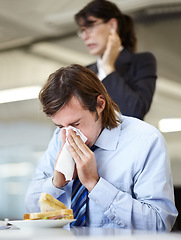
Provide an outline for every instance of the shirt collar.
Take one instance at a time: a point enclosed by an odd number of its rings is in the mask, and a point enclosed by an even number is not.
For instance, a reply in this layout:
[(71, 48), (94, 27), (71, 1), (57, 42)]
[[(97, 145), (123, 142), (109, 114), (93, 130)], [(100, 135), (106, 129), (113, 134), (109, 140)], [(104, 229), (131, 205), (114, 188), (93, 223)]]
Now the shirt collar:
[(103, 68), (102, 67), (102, 59), (99, 57), (98, 56), (97, 63), (97, 67), (98, 71), (97, 75), (100, 80), (102, 81), (106, 76), (106, 74)]
[(94, 144), (95, 145), (103, 149), (108, 150), (115, 150), (117, 147), (118, 142), (119, 144), (119, 137), (121, 133), (122, 125), (123, 124), (119, 124), (118, 127), (114, 128), (110, 130), (106, 128), (104, 128), (100, 135)]

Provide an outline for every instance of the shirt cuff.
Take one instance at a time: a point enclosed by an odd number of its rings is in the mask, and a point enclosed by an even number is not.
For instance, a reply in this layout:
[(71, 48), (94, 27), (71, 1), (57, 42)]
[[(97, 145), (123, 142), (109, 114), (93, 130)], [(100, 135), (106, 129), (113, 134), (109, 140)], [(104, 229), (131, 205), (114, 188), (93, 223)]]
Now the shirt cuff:
[(104, 210), (105, 211), (109, 208), (111, 204), (119, 192), (117, 188), (116, 188), (111, 184), (104, 179), (102, 178), (100, 178), (98, 182), (91, 192), (89, 194), (89, 198), (91, 199), (101, 206)]
[(54, 186), (52, 182), (52, 177), (48, 178), (47, 178), (43, 185), (43, 187), (42, 191), (47, 193), (51, 195), (55, 198), (58, 198), (61, 194), (65, 192), (65, 187), (60, 188), (60, 189)]

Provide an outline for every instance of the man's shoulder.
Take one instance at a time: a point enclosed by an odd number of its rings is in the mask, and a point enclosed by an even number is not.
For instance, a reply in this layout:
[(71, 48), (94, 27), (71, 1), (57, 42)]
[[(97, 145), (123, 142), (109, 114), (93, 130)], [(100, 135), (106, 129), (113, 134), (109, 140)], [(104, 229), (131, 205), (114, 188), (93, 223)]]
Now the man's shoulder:
[(122, 116), (122, 130), (130, 132), (134, 135), (134, 134), (145, 135), (145, 136), (147, 135), (154, 134), (159, 135), (161, 134), (159, 130), (154, 126), (149, 123), (146, 122), (133, 117)]

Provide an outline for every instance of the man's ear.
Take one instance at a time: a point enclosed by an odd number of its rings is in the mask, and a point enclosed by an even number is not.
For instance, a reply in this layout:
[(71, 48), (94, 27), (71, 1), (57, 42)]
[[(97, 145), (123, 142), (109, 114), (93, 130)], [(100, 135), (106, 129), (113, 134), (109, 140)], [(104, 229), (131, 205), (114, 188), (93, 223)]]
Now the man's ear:
[(104, 99), (103, 95), (98, 95), (97, 100), (97, 112), (100, 113), (104, 110), (106, 104), (105, 97)]

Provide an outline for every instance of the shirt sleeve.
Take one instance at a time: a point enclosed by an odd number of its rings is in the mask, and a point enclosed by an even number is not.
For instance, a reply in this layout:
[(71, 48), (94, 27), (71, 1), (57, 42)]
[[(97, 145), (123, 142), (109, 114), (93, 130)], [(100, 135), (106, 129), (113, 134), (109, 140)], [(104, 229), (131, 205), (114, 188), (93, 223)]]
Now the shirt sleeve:
[(166, 146), (163, 139), (161, 137), (152, 136), (152, 143), (150, 146), (150, 141), (145, 142), (145, 146), (143, 146), (142, 156), (145, 160), (142, 165), (135, 173), (133, 181), (132, 194), (129, 193), (116, 188), (113, 184), (102, 178), (99, 181), (92, 191), (89, 193), (89, 197), (98, 204), (103, 209), (104, 213), (109, 219), (120, 227), (124, 228), (141, 230), (162, 231), (170, 231), (178, 214), (174, 205), (173, 187), (170, 168)]

